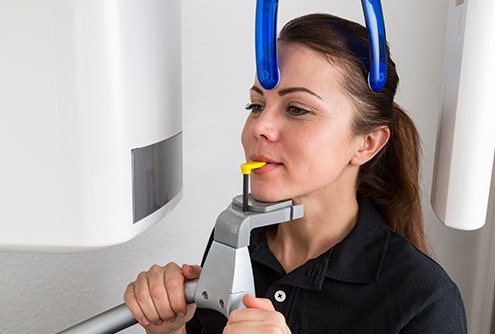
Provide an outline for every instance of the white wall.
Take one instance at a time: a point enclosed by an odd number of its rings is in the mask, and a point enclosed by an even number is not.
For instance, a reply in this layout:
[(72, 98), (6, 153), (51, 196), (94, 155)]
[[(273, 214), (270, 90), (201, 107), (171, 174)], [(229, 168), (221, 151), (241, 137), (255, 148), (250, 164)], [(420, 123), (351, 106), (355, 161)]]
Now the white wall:
[[(32, 254), (0, 253), (0, 333), (46, 333), (55, 332), (122, 302), (122, 294), (127, 284), (141, 271), (146, 270), (154, 263), (164, 264), (170, 261), (193, 263), (199, 263), (206, 242), (216, 217), (227, 205), (233, 196), (242, 191), (238, 164), (243, 161), (240, 134), (246, 113), (244, 109), (254, 76), (254, 0), (221, 1), (217, 0), (201, 1), (183, 0), (183, 101), (184, 161), (184, 198), (176, 209), (162, 222), (127, 244), (108, 249), (81, 254)], [(440, 100), (447, 0), (383, 0), (389, 40), (401, 80), (398, 99), (416, 121), (422, 136), (424, 155), (423, 185), (427, 223), (432, 245), (440, 262), (460, 286), (470, 318), (474, 295), (473, 281), (476, 270), (477, 241), (481, 232), (460, 232), (450, 230), (439, 224), (428, 205), (435, 147), (435, 139)], [(338, 0), (288, 1), (280, 2), (279, 27), (289, 19), (309, 12), (328, 12), (364, 23), (360, 1)], [(142, 333), (140, 327), (134, 327), (125, 333)]]

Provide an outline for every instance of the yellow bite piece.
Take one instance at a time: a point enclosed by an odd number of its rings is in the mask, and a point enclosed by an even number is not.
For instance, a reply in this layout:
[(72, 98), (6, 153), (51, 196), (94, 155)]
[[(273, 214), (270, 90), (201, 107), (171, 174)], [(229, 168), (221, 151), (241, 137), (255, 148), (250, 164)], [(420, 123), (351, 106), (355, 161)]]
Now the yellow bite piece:
[(250, 162), (241, 164), (241, 170), (242, 174), (246, 175), (247, 174), (251, 174), (251, 172), (253, 169), (257, 169), (262, 167), (266, 165), (266, 162), (260, 162), (252, 161), (254, 162)]

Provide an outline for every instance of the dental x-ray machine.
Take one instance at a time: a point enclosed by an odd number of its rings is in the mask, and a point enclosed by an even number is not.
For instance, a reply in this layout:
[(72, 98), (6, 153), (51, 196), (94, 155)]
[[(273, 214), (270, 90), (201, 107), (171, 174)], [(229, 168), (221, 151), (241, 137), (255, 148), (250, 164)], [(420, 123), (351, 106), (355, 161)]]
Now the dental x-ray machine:
[[(7, 160), (0, 168), (2, 215), (0, 249), (12, 251), (58, 251), (91, 249), (125, 242), (165, 216), (178, 202), (182, 193), (182, 160), (180, 70), (180, 0), (150, 0), (135, 2), (63, 0), (40, 0), (27, 12), (22, 5), (12, 1), (0, 8), (0, 28), (14, 32), (2, 41), (2, 53), (0, 89), (5, 95), (0, 101), (1, 110), (0, 137)], [(448, 226), (469, 230), (481, 227), (486, 219), (495, 143), (495, 104), (490, 81), (495, 75), (495, 41), (491, 37), (495, 24), (490, 15), (495, 11), (493, 0), (449, 0), (449, 14), (442, 119), (439, 126), (434, 185), (431, 201), (436, 214)], [(245, 164), (243, 170), (245, 183), (243, 196), (237, 196), (216, 221), (214, 240), (199, 279), (186, 283), (186, 300), (202, 307), (214, 309), (227, 316), (234, 309), (242, 307), (242, 296), (247, 293), (254, 294), (254, 283), (247, 248), (251, 229), (303, 217), (303, 207), (289, 200), (277, 203), (262, 203), (248, 196), (248, 174), (258, 164)], [(258, 0), (256, 7), (256, 62), (258, 79), (265, 89), (273, 89), (279, 84), (276, 37), (278, 0)], [(369, 87), (374, 91), (380, 91), (386, 83), (387, 73), (386, 37), (380, 0), (361, 0), (370, 44)], [(124, 304), (68, 329), (64, 333), (113, 333), (138, 322)]]
[[(198, 307), (213, 309), (228, 317), (231, 311), (243, 307), (242, 297), (247, 293), (255, 296), (254, 281), (248, 248), (251, 229), (281, 223), (303, 217), (303, 205), (293, 205), (291, 200), (275, 203), (262, 203), (248, 196), (248, 182), (251, 169), (263, 167), (264, 162), (245, 163), (241, 167), (244, 178), (243, 195), (235, 197), (229, 207), (218, 216), (215, 226), (214, 240), (206, 259), (199, 279), (185, 282), (185, 295), (187, 303), (195, 302)], [(277, 16), (278, 0), (258, 0), (256, 8), (256, 54), (257, 76), (264, 89), (274, 89), (280, 81), (280, 72), (278, 68), (277, 49)], [(368, 79), (370, 88), (375, 91), (379, 91), (385, 86), (387, 75), (387, 59), (385, 29), (380, 1), (362, 1), (370, 43), (370, 69)], [(114, 308), (63, 331), (62, 333), (112, 333), (137, 323), (134, 317), (124, 303)]]

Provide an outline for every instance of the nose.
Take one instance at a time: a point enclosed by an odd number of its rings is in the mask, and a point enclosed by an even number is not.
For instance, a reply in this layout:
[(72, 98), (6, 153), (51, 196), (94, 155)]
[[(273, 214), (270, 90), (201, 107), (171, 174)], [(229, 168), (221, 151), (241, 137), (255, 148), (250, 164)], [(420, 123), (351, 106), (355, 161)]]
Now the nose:
[(281, 126), (279, 117), (275, 109), (269, 109), (266, 105), (265, 108), (258, 116), (251, 125), (251, 132), (254, 137), (272, 142), (274, 142), (278, 140), (280, 136), (280, 130)]

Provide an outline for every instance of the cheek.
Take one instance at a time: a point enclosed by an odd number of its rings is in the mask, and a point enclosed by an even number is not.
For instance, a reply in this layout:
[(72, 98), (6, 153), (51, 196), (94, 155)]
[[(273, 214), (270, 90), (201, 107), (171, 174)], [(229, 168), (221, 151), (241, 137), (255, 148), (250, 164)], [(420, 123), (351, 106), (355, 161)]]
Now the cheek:
[(241, 135), (241, 142), (243, 147), (245, 151), (247, 151), (249, 138), (249, 127), (248, 122), (247, 120), (243, 128)]
[(296, 158), (296, 162), (300, 165), (302, 174), (304, 175), (303, 169), (317, 177), (320, 175), (339, 174), (342, 169), (346, 166), (350, 159), (352, 148), (352, 143), (347, 132), (339, 131), (323, 131), (319, 133), (314, 132), (310, 135), (301, 137), (299, 141), (295, 141), (289, 146), (293, 151), (292, 155)]

